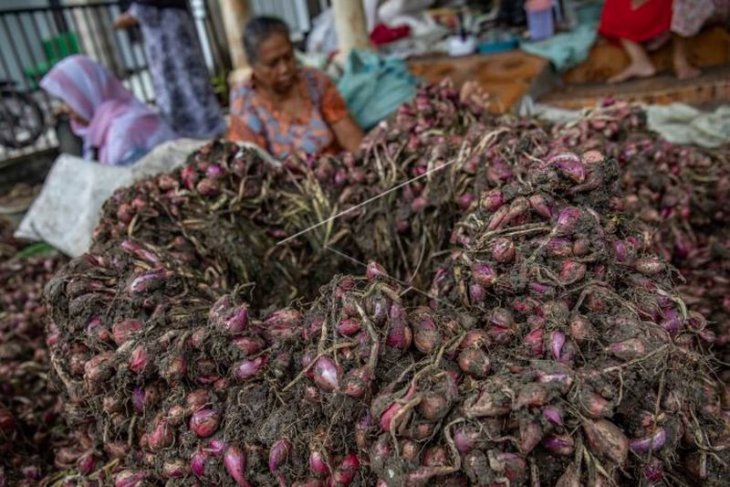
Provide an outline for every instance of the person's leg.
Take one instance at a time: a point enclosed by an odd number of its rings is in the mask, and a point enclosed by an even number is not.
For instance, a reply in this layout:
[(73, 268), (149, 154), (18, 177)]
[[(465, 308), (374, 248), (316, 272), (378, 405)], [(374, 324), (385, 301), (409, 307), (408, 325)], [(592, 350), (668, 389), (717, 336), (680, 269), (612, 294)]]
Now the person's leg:
[(673, 65), (676, 76), (680, 79), (689, 79), (694, 78), (700, 75), (701, 71), (690, 64), (687, 54), (687, 43), (686, 38), (678, 35), (674, 35), (673, 42)]
[(629, 66), (619, 73), (608, 80), (609, 83), (617, 83), (625, 81), (632, 78), (638, 77), (640, 78), (653, 76), (656, 71), (644, 48), (638, 43), (625, 39), (621, 39), (621, 44), (629, 56), (630, 62)]

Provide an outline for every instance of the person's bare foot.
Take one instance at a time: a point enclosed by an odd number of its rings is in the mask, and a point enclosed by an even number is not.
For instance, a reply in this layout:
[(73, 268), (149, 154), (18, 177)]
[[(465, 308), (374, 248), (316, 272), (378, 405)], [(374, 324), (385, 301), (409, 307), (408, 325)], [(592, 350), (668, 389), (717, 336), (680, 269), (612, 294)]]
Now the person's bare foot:
[(688, 63), (675, 63), (674, 70), (675, 70), (675, 74), (678, 79), (683, 80), (695, 78), (701, 75), (701, 70), (695, 67)]
[(622, 82), (634, 78), (644, 78), (654, 76), (656, 72), (654, 66), (650, 63), (632, 63), (625, 69), (613, 77), (609, 78), (608, 83), (613, 84)]

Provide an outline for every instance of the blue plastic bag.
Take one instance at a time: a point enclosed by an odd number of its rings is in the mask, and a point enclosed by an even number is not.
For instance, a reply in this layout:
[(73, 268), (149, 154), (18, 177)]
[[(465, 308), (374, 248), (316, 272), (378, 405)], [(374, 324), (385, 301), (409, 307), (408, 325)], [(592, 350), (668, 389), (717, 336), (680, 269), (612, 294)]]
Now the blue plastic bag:
[(382, 57), (370, 51), (353, 50), (348, 57), (345, 64), (344, 73), (337, 83), (337, 87), (345, 100), (349, 110), (357, 122), (363, 129), (368, 130), (395, 112), (400, 105), (412, 100), (417, 90), (418, 80), (410, 72), (405, 62), (395, 58)]

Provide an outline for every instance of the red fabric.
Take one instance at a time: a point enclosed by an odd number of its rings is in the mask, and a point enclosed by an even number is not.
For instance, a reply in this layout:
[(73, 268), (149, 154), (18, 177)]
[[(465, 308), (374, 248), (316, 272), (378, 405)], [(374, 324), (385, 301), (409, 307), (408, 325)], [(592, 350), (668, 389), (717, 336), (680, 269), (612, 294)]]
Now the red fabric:
[(599, 32), (606, 37), (617, 39), (626, 39), (636, 42), (644, 42), (664, 33), (670, 29), (672, 17), (672, 0), (648, 0), (638, 7), (632, 7), (636, 0), (606, 0), (599, 25)]
[(385, 44), (410, 36), (410, 28), (407, 24), (390, 28), (383, 23), (376, 25), (370, 35), (370, 40), (375, 46)]

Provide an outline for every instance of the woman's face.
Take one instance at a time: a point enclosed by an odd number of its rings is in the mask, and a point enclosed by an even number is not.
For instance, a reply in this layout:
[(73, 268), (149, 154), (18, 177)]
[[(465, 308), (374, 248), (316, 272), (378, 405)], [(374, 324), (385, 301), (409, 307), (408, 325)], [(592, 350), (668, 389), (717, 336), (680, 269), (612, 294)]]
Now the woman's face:
[(76, 112), (68, 105), (63, 102), (59, 109), (59, 113), (66, 114), (69, 118), (71, 120), (82, 126), (88, 126), (89, 121), (84, 118)]
[(252, 68), (257, 81), (263, 84), (278, 93), (287, 93), (292, 87), (296, 80), (296, 62), (293, 47), (288, 37), (280, 33), (276, 33), (271, 35), (261, 42), (258, 49), (258, 57), (256, 62)]

